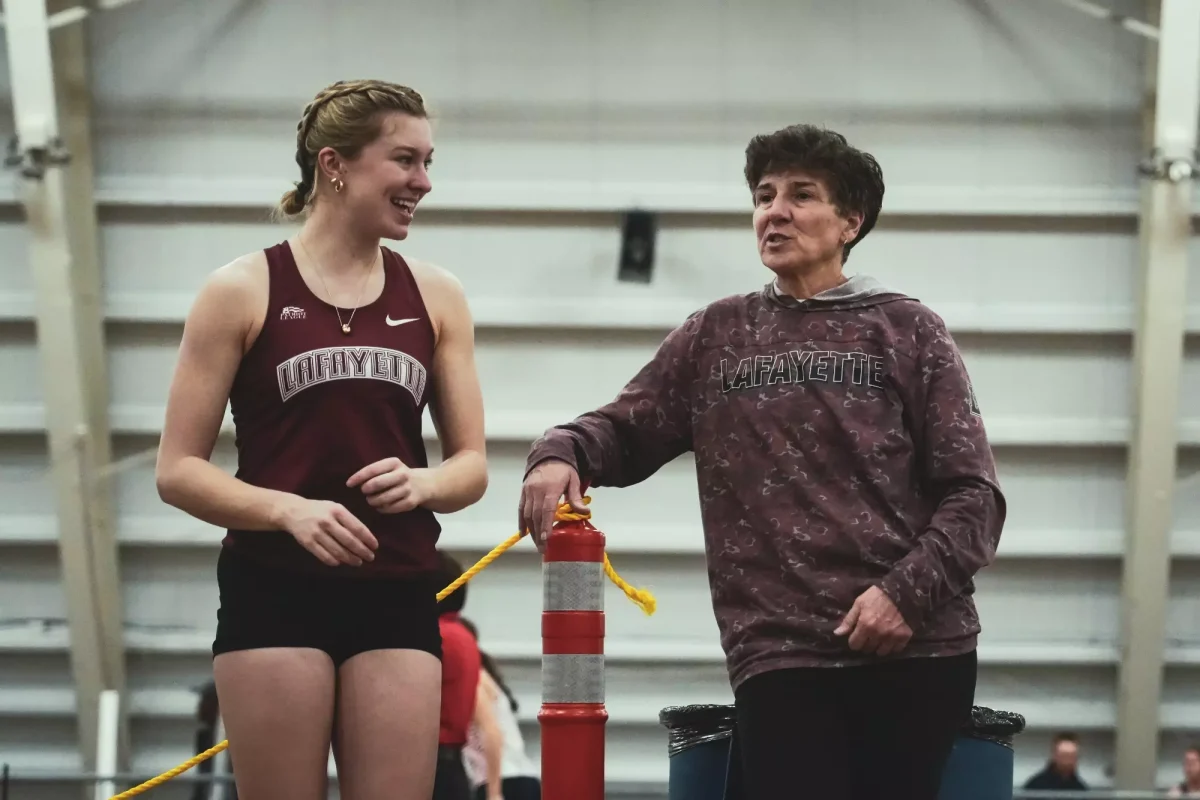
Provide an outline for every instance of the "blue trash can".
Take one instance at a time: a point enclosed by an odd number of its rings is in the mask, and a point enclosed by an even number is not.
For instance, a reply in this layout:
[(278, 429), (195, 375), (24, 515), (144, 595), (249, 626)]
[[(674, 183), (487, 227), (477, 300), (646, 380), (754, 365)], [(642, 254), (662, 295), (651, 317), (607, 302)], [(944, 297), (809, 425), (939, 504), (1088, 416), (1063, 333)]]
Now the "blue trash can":
[(733, 800), (735, 793), (726, 793), (727, 777), (729, 773), (730, 747), (735, 720), (734, 706), (721, 705), (694, 705), (683, 707), (666, 707), (659, 713), (659, 721), (668, 731), (669, 780), (668, 785), (668, 800)]
[[(668, 746), (669, 764), (668, 800), (742, 800), (733, 706), (697, 705), (682, 707), (667, 707), (660, 712), (659, 721), (669, 732)], [(1013, 800), (1013, 738), (1024, 730), (1025, 719), (1017, 714), (975, 706), (970, 720), (958, 738), (945, 768), (939, 800)]]
[(971, 719), (962, 731), (944, 768), (939, 800), (1012, 800), (1014, 784), (1014, 764), (1013, 741), (1015, 736), (1024, 730), (1026, 720), (1019, 714), (977, 706), (972, 709)]

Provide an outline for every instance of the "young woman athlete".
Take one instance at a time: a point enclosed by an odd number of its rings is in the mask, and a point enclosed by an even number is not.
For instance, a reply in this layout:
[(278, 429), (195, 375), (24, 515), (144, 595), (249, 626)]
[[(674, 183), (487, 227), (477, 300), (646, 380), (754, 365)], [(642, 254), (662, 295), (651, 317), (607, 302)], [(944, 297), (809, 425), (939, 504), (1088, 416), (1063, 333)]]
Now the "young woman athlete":
[[(240, 800), (315, 800), (326, 796), (328, 754), (333, 746), (341, 795), (345, 800), (429, 799), (437, 760), (441, 666), (436, 591), (438, 513), (451, 513), (480, 500), (487, 483), (481, 394), (474, 361), (473, 323), (459, 282), (441, 268), (402, 257), (380, 241), (405, 239), (417, 205), (431, 189), (432, 134), (422, 97), (410, 88), (380, 81), (338, 82), (322, 90), (304, 110), (296, 135), (300, 182), (281, 199), (282, 217), (304, 217), (296, 236), (223, 265), (206, 280), (187, 319), (169, 397), (157, 468), (157, 486), (164, 501), (227, 531), (216, 568), (221, 598), (214, 644), (214, 674)], [(233, 477), (209, 462), (228, 401), (236, 428), (238, 471)], [(422, 414), (431, 408), (441, 443), (442, 463), (429, 466), (423, 442)]]

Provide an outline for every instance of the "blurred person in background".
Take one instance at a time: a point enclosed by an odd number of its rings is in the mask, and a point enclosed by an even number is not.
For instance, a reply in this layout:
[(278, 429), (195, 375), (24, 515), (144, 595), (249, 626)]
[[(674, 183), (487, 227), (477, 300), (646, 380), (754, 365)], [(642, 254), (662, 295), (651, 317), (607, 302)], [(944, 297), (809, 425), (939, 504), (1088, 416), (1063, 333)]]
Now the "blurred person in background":
[[(442, 645), (436, 604), (440, 515), (478, 502), (487, 484), (483, 408), (475, 363), (472, 319), (460, 283), (441, 267), (406, 259), (381, 241), (406, 239), (418, 203), (431, 189), (432, 133), (422, 95), (400, 84), (366, 80), (328, 85), (304, 109), (295, 133), (299, 181), (281, 197), (279, 216), (303, 221), (292, 238), (233, 260), (208, 277), (187, 317), (168, 400), (155, 475), (162, 500), (227, 531), (216, 568), (220, 599), (213, 649), (215, 680), (241, 800), (326, 798), (331, 743), (343, 800), (429, 800), (437, 762)], [(234, 476), (210, 462), (227, 404), (232, 409), (238, 465)], [(435, 420), (444, 460), (430, 468), (421, 427), (427, 407)]]
[[(476, 701), (476, 711), (464, 755), (464, 761), (469, 778), (475, 789), (475, 800), (541, 800), (540, 770), (528, 755), (516, 714), (519, 704), (492, 657), (481, 649), (482, 668)], [(471, 621), (464, 619), (463, 623), (478, 641), (478, 630)]]
[(1071, 732), (1061, 732), (1056, 735), (1052, 741), (1050, 758), (1044, 768), (1025, 782), (1024, 789), (1031, 790), (1083, 791), (1089, 788), (1077, 773), (1080, 751), (1078, 735)]
[[(432, 800), (471, 800), (471, 785), (466, 772), (463, 752), (468, 742), (470, 726), (476, 714), (476, 701), (481, 670), (481, 654), (475, 637), (464, 623), (461, 616), (468, 596), (468, 582), (438, 602), (438, 622), (443, 646), (440, 725), (439, 729), (437, 767)], [(465, 572), (460, 563), (446, 551), (439, 550), (438, 591), (450, 585)]]
[[(197, 728), (194, 743), (194, 754), (199, 755), (215, 745), (217, 741), (217, 732), (220, 727), (220, 711), (215, 682), (209, 679), (200, 687), (197, 708)], [(220, 792), (216, 791), (216, 783), (196, 782), (192, 789), (191, 800), (208, 800), (213, 797), (221, 796), (226, 800), (237, 800), (236, 786), (231, 783), (225, 784)], [(216, 758), (208, 758), (195, 767), (198, 776), (213, 775)], [(233, 769), (231, 762), (227, 762), (229, 769)]]
[(975, 574), (993, 561), (1007, 510), (981, 413), (960, 352), (940, 316), (923, 304), (864, 275), (846, 276), (845, 260), (876, 224), (885, 186), (879, 163), (834, 131), (797, 124), (750, 140), (744, 167), (760, 261), (774, 276), (762, 289), (717, 300), (688, 317), (609, 404), (549, 430), (531, 449), (518, 507), (519, 525), (543, 548), (561, 497), (582, 513), (581, 484), (621, 487), (638, 484), (687, 451), (695, 455), (711, 594), (735, 698), (737, 735), (746, 796), (754, 798), (809, 796), (823, 800), (936, 800), (945, 762), (973, 707), (980, 622), (973, 596)]
[(1182, 763), (1184, 777), (1183, 781), (1170, 789), (1168, 796), (1176, 798), (1193, 797), (1200, 797), (1200, 744), (1189, 747), (1184, 753)]

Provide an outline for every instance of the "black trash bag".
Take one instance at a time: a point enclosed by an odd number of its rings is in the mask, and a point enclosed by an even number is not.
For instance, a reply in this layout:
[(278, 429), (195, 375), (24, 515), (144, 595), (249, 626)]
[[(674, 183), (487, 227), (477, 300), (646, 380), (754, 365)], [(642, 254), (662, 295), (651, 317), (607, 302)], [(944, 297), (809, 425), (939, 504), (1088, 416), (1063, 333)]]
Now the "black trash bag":
[(962, 733), (973, 738), (994, 742), (1012, 748), (1015, 735), (1023, 733), (1026, 723), (1025, 718), (1018, 713), (997, 710), (980, 706), (973, 706), (970, 721), (964, 726)]
[(672, 757), (692, 747), (731, 737), (736, 719), (735, 707), (731, 705), (700, 705), (674, 707), (666, 707), (660, 711), (659, 722), (669, 731), (668, 748), (668, 756)]

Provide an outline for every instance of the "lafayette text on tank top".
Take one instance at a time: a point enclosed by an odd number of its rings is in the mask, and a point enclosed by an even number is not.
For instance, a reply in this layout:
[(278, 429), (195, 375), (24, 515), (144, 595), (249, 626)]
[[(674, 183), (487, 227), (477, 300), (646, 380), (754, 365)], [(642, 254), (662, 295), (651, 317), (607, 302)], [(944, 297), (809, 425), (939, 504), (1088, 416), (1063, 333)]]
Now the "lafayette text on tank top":
[[(345, 482), (362, 467), (393, 455), (411, 468), (428, 467), (422, 432), (423, 412), (432, 390), (430, 376), (434, 350), (434, 330), (416, 282), (403, 258), (383, 247), (384, 286), (379, 299), (354, 311), (350, 335), (343, 333), (336, 309), (316, 296), (304, 282), (287, 241), (265, 250), (269, 272), (269, 304), (261, 332), (241, 362), (230, 392), (238, 458), (237, 477), (252, 485), (340, 503), (372, 532), (380, 544), (371, 563), (330, 567), (322, 563), (284, 531), (228, 531), (223, 545), (257, 560), (289, 570), (366, 577), (424, 572), (434, 570), (440, 526), (433, 512), (423, 508), (400, 514), (383, 514), (370, 507), (360, 487), (348, 488)], [(349, 310), (341, 309), (342, 320), (349, 319)]]

